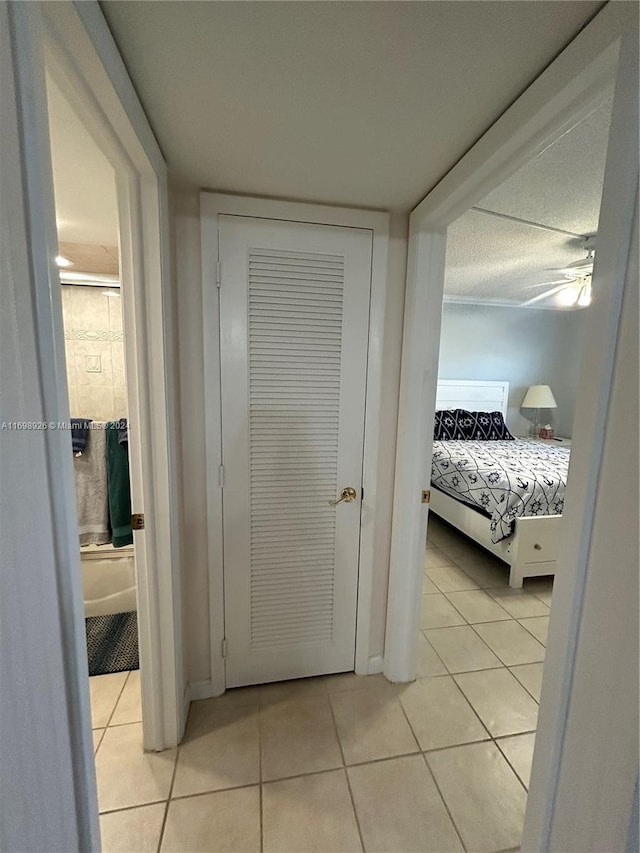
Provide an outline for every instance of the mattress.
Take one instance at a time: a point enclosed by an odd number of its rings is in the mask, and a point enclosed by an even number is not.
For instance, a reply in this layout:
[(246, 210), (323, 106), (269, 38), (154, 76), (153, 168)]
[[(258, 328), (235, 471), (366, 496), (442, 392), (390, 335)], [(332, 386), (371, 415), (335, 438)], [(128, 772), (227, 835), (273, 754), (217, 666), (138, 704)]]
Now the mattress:
[(489, 515), (492, 542), (496, 543), (508, 537), (512, 532), (514, 520), (519, 517), (557, 515), (563, 512), (570, 453), (569, 448), (540, 442), (532, 439), (518, 439), (511, 441), (434, 441), (431, 482), (434, 487), (459, 500), (477, 508)]

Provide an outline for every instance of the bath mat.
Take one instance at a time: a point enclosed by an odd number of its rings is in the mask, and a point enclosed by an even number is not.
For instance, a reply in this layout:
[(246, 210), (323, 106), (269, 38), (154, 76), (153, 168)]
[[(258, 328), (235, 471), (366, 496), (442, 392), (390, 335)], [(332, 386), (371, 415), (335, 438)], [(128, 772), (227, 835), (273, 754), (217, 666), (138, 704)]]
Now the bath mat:
[(85, 619), (89, 672), (90, 676), (106, 674), (139, 669), (137, 615), (135, 611), (110, 615), (89, 617)]

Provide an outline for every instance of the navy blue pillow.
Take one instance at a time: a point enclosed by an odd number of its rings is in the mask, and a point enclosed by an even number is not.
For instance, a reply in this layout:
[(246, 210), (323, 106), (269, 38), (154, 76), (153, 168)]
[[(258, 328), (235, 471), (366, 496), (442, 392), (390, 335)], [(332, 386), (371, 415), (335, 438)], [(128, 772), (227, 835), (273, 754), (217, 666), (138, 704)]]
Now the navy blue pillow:
[(434, 440), (442, 441), (451, 440), (465, 440), (465, 435), (458, 422), (459, 413), (464, 410), (437, 410), (435, 414), (434, 433)]
[(491, 412), (458, 410), (457, 422), (466, 440), (494, 441), (503, 440), (514, 440), (504, 421), (502, 413), (498, 411)]

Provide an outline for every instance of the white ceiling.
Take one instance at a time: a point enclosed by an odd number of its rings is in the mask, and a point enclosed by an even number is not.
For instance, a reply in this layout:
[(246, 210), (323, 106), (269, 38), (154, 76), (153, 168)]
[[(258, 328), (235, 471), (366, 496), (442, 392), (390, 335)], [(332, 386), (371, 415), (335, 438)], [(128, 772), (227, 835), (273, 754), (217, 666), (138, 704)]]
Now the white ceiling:
[(209, 2), (113, 2), (106, 0), (101, 5), (175, 179), (197, 186), (237, 192), (385, 209), (409, 210), (424, 196), (557, 54), (603, 4), (557, 0), (529, 2)]
[[(587, 257), (579, 236), (597, 232), (612, 101), (608, 99), (590, 115), (561, 137), (449, 227), (448, 235), (445, 295), (448, 301), (490, 301), (507, 304), (519, 304), (546, 291), (541, 283), (559, 280), (558, 270)], [(539, 303), (539, 307), (559, 307), (551, 296), (548, 301)], [(559, 233), (526, 223), (534, 223), (571, 233)], [(489, 212), (502, 214), (515, 219), (504, 219)]]
[(110, 164), (54, 82), (48, 77), (47, 82), (48, 106), (57, 222), (59, 242), (115, 246), (118, 242), (117, 202), (114, 172)]

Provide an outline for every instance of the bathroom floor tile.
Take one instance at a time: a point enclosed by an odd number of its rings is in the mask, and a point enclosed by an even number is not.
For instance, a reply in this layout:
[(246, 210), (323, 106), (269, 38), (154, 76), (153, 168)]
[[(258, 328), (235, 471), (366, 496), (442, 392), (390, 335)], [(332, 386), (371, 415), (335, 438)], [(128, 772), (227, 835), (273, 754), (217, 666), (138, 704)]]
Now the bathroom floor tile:
[(485, 591), (478, 589), (467, 591), (448, 593), (447, 598), (470, 624), (483, 622), (507, 620), (512, 617), (489, 595)]
[(527, 664), (510, 667), (512, 673), (536, 700), (539, 703), (541, 691), (544, 663), (534, 663), (532, 664)]
[(499, 738), (496, 742), (523, 783), (528, 789), (530, 776), (536, 735), (533, 731), (532, 733), (517, 735), (513, 737)]
[(170, 801), (161, 849), (161, 853), (260, 853), (260, 796), (258, 787), (247, 787), (228, 791), (223, 791)]
[(506, 666), (544, 661), (545, 649), (536, 639), (517, 622), (513, 620), (508, 622), (499, 622), (479, 624), (474, 627), (480, 636)]
[(257, 706), (220, 709), (216, 708), (214, 699), (192, 703), (184, 740), (179, 749), (173, 792), (174, 797), (254, 784), (260, 782), (259, 727), (259, 711)]
[(102, 847), (102, 853), (157, 853), (166, 807), (165, 802), (108, 813), (100, 816), (100, 827)]
[(443, 594), (422, 595), (421, 628), (424, 629), (439, 628), (466, 624), (465, 620)]
[(453, 825), (422, 756), (415, 755), (347, 768), (348, 774), (362, 836), (367, 853), (397, 853), (401, 851), (424, 851), (428, 853), (447, 853), (451, 851), (463, 851)]
[(352, 691), (332, 695), (331, 700), (338, 732), (346, 764), (351, 764), (417, 752), (418, 746), (412, 734), (394, 690), (382, 690)]
[(263, 786), (263, 853), (301, 853), (308, 850), (317, 853), (350, 853), (362, 850), (346, 778), (345, 770), (339, 770), (270, 783)]
[(494, 667), (501, 667), (502, 663), (470, 626), (460, 626), (426, 631), (425, 635), (447, 668), (451, 673), (487, 669)]
[(523, 627), (527, 630), (541, 643), (546, 646), (549, 624), (549, 615), (530, 618), (523, 618), (518, 620)]
[(493, 737), (516, 734), (535, 730), (537, 722), (538, 705), (507, 668), (479, 672), (464, 673), (455, 676), (455, 680)]
[(462, 692), (449, 675), (432, 678), (420, 679), (405, 687), (399, 698), (422, 751), (488, 739), (488, 734)]
[(128, 723), (138, 722), (142, 721), (140, 683), (140, 670), (130, 672), (114, 711), (113, 715), (110, 721), (110, 725), (116, 725)]
[(92, 724), (92, 728), (101, 728), (107, 725), (117, 702), (128, 675), (127, 671), (123, 672), (90, 677), (89, 681)]
[[(270, 780), (325, 770), (342, 766), (342, 759), (328, 696), (322, 695), (298, 697), (260, 709), (260, 738), (263, 780)], [(370, 690), (354, 690), (337, 695), (356, 696), (362, 693), (368, 694)]]
[(101, 812), (110, 811), (164, 800), (168, 798), (177, 750), (173, 749), (158, 753), (144, 753), (142, 745), (142, 725), (137, 723), (107, 728), (96, 756), (96, 770), (99, 808)]
[(473, 744), (427, 753), (427, 761), (433, 774), (467, 850), (477, 853), (506, 850), (519, 846), (523, 828), (527, 793), (502, 754), (493, 742)]

